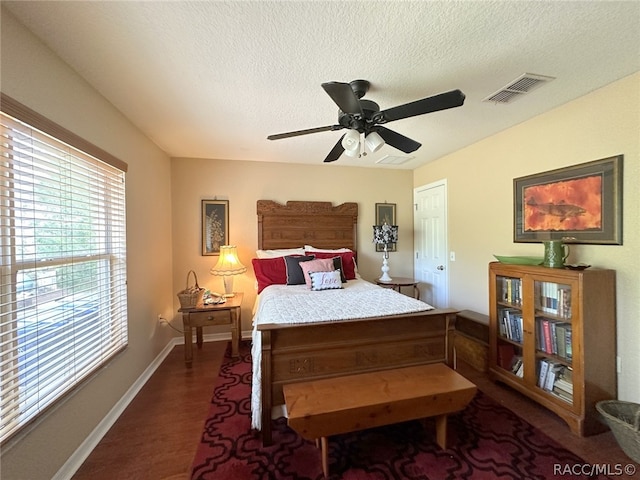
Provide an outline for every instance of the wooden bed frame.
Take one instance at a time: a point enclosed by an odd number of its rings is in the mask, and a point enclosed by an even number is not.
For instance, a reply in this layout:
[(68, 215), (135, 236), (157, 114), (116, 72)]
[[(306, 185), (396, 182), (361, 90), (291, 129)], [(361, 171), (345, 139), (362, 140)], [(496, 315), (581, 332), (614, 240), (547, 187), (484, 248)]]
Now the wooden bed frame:
[[(262, 324), (258, 326), (262, 344), (261, 360), (262, 390), (262, 438), (264, 446), (272, 444), (271, 415), (272, 407), (284, 404), (283, 387), (287, 383), (438, 362), (445, 362), (452, 366), (452, 346), (448, 340), (450, 330), (454, 327), (456, 310), (450, 309), (434, 309), (426, 312), (324, 323), (288, 324)], [(286, 205), (261, 199), (257, 203), (258, 227), (258, 248), (265, 249), (293, 248), (309, 245), (322, 249), (349, 248), (356, 252), (356, 234), (358, 207), (357, 203), (345, 203), (334, 207), (330, 202), (289, 201)]]

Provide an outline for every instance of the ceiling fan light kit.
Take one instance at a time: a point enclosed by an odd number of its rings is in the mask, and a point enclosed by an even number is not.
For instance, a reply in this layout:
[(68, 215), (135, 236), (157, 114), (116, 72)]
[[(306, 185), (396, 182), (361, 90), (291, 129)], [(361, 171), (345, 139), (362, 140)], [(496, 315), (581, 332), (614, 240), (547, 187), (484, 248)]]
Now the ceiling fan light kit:
[(420, 143), (383, 126), (384, 123), (456, 107), (463, 106), (465, 95), (458, 89), (436, 95), (381, 111), (377, 103), (362, 98), (367, 92), (371, 83), (365, 80), (355, 80), (349, 83), (339, 82), (325, 82), (321, 86), (339, 108), (338, 124), (267, 136), (268, 140), (274, 140), (315, 133), (345, 129), (349, 130), (335, 145), (323, 162), (335, 162), (343, 153), (352, 157), (360, 156), (361, 143), (360, 136), (364, 134), (364, 143), (369, 152), (377, 152), (385, 143), (405, 153), (410, 153), (421, 147)]
[(353, 157), (359, 155), (360, 143), (360, 133), (356, 130), (350, 130), (342, 137), (341, 144), (344, 149), (346, 154)]
[(372, 153), (377, 152), (385, 143), (381, 136), (376, 132), (371, 132), (366, 136), (365, 140), (365, 144), (368, 150)]

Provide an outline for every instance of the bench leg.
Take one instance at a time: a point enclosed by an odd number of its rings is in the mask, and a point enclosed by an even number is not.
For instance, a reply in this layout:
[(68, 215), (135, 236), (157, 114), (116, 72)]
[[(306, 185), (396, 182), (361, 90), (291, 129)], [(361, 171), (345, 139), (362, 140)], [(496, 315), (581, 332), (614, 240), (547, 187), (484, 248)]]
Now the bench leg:
[(328, 469), (328, 441), (327, 437), (321, 437), (320, 441), (321, 445), (322, 467), (324, 476), (327, 480), (329, 478)]
[(443, 415), (439, 415), (435, 417), (436, 435), (436, 441), (439, 446), (443, 449), (447, 448), (446, 444), (447, 430), (447, 414)]

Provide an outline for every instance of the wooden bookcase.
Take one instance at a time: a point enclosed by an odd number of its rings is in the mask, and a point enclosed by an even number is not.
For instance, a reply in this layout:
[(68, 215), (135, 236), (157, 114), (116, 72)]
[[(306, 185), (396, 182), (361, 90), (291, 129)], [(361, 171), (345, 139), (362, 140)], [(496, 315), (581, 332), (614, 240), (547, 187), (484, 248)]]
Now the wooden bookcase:
[(500, 381), (523, 393), (560, 416), (578, 436), (591, 435), (606, 430), (595, 408), (597, 401), (617, 398), (616, 345), (616, 307), (615, 270), (591, 269), (579, 271), (493, 262), (489, 264), (490, 338), (489, 375), (495, 381)]

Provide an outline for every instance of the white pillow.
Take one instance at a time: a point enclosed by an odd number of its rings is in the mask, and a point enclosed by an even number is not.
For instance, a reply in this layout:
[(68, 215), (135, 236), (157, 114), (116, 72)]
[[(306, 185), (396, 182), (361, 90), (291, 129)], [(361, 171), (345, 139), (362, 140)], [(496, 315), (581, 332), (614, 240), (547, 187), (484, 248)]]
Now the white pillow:
[(309, 275), (311, 279), (311, 290), (316, 291), (332, 289), (342, 289), (342, 283), (340, 270), (334, 270), (330, 272), (310, 272)]
[(257, 258), (261, 259), (268, 258), (274, 258), (287, 256), (292, 255), (305, 255), (305, 251), (304, 248), (293, 248), (289, 249), (284, 249), (262, 250), (256, 250), (256, 254)]
[(352, 252), (352, 250), (348, 248), (332, 249), (320, 249), (309, 245), (305, 245), (303, 250), (310, 252), (334, 253), (339, 253)]

